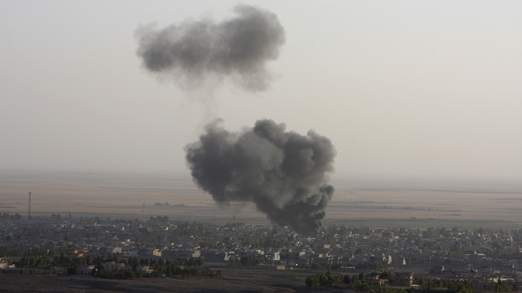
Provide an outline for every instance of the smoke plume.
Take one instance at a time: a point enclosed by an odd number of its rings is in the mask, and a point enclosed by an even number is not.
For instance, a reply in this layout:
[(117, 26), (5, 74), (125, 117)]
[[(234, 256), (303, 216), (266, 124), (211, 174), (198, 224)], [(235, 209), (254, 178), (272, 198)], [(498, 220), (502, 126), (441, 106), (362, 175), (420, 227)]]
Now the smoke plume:
[(233, 201), (253, 202), (261, 212), (265, 213), (271, 221), (280, 225), (287, 225), (300, 233), (309, 233), (318, 229), (325, 214), (324, 210), (333, 194), (335, 188), (328, 184), (327, 173), (333, 170), (332, 164), (335, 156), (335, 150), (329, 139), (312, 131), (304, 135), (285, 130), (285, 124), (277, 124), (271, 120), (258, 120), (253, 128), (246, 129), (239, 133), (229, 132), (222, 127), (219, 121), (209, 124), (200, 139), (186, 148), (186, 158), (191, 170), (194, 181), (204, 190), (211, 194), (218, 204), (226, 204)]
[(139, 29), (137, 33), (139, 43), (138, 54), (142, 59), (145, 68), (154, 73), (173, 77), (175, 81), (185, 86), (196, 86), (211, 77), (220, 80), (228, 76), (247, 90), (258, 91), (266, 89), (269, 83), (270, 75), (266, 69), (265, 63), (278, 57), (279, 49), (285, 41), (284, 30), (277, 17), (274, 13), (251, 6), (240, 5), (235, 7), (235, 17), (218, 23), (208, 19), (180, 23), (171, 25), (162, 29), (147, 27)]

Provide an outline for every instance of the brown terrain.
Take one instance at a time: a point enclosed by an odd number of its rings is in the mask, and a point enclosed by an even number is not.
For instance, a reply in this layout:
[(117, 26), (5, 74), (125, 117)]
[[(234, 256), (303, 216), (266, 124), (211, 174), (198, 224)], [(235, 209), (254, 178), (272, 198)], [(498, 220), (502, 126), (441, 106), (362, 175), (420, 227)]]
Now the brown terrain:
[[(25, 215), (27, 208), (27, 192), (32, 191), (32, 205), (33, 215), (48, 215), (54, 213), (69, 214), (76, 216), (85, 216), (146, 217), (154, 215), (164, 215), (176, 219), (192, 221), (228, 222), (233, 221), (264, 224), (269, 222), (249, 203), (237, 203), (226, 206), (217, 206), (209, 195), (200, 190), (187, 178), (176, 178), (163, 175), (62, 173), (30, 174), (0, 173), (0, 212), (17, 212)], [(413, 222), (417, 225), (421, 223), (432, 224), (446, 224), (470, 223), (494, 225), (517, 225), (522, 222), (522, 193), (514, 191), (508, 192), (453, 190), (384, 188), (376, 189), (344, 187), (337, 185), (335, 195), (327, 210), (326, 223), (353, 223), (363, 222), (381, 224)]]

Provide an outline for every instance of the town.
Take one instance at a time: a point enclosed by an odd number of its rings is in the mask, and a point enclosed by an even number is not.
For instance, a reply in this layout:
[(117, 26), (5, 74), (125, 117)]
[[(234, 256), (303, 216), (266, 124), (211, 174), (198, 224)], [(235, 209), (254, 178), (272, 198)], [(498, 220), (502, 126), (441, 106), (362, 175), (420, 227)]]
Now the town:
[[(304, 271), (313, 273), (327, 272), (341, 276), (365, 276), (375, 283), (388, 282), (392, 273), (399, 280), (400, 287), (413, 288), (425, 284), (427, 280), (465, 280), (471, 282), (480, 282), (481, 286), (503, 284), (507, 292), (517, 289), (522, 279), (522, 229), (499, 230), (452, 228), (378, 228), (332, 225), (322, 228), (314, 235), (300, 235), (285, 227), (231, 223), (222, 225), (205, 223), (172, 221), (167, 217), (158, 216), (145, 219), (123, 219), (92, 217), (79, 218), (68, 215), (56, 215), (29, 218), (14, 214), (2, 213), (0, 217), (0, 271), (4, 273), (72, 275), (86, 275), (105, 278), (118, 278), (192, 276), (220, 278), (220, 271), (232, 267), (255, 267), (273, 271)], [(307, 285), (314, 286), (309, 277)]]

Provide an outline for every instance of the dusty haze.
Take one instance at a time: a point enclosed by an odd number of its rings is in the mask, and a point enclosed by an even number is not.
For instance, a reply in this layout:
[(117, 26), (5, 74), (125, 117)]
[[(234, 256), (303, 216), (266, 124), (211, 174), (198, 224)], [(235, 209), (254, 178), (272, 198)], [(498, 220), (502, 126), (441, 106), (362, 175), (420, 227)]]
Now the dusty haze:
[[(274, 12), (286, 30), (286, 42), (277, 61), (270, 65), (274, 75), (270, 89), (245, 99), (245, 93), (226, 83), (214, 92), (216, 116), (226, 117), (226, 129), (237, 130), (261, 118), (283, 121), (292, 129), (302, 133), (311, 128), (335, 141), (337, 151), (334, 177), (354, 181), (406, 180), (410, 182), (456, 181), (516, 184), (522, 180), (522, 4), (518, 1), (447, 1), (421, 2), (413, 1), (329, 1), (325, 4), (297, 1), (245, 1)], [(2, 42), (0, 46), (0, 131), (2, 138), (0, 149), (0, 169), (37, 170), (59, 170), (188, 173), (182, 150), (186, 143), (196, 140), (204, 124), (204, 111), (166, 79), (159, 83), (147, 73), (136, 56), (135, 27), (156, 22), (160, 28), (184, 19), (210, 18), (217, 21), (231, 17), (236, 1), (156, 1), (152, 4), (139, 1), (90, 1), (81, 3), (66, 1), (1, 1), (0, 8)]]

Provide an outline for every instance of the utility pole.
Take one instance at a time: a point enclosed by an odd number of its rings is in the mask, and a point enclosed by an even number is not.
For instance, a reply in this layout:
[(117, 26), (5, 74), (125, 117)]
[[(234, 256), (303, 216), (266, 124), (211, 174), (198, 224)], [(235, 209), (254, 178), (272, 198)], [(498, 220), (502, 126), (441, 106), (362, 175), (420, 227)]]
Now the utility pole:
[(31, 208), (32, 194), (30, 191), (28, 194), (28, 206), (27, 215), (28, 219), (31, 219), (32, 215), (31, 217)]

